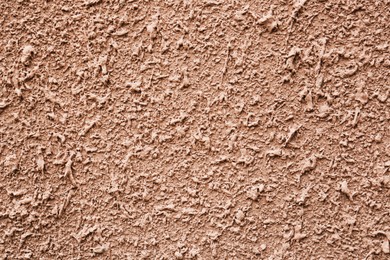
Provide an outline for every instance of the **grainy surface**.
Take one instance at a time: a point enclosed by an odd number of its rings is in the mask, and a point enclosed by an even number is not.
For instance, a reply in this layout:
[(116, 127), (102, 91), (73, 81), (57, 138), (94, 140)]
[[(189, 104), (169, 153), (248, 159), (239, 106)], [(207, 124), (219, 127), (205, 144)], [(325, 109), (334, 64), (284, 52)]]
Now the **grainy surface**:
[(1, 0), (0, 8), (0, 259), (221, 259), (389, 259), (390, 221), (390, 84), (390, 0), (275, 0), (271, 1), (173, 0), (160, 1), (114, 0), (57, 1)]

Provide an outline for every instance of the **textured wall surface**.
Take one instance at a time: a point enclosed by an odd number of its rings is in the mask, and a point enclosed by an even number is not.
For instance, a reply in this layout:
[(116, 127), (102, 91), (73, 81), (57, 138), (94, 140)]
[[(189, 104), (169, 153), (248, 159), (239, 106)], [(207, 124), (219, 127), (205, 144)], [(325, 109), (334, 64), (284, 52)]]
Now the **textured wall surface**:
[(163, 1), (131, 0), (36, 0), (0, 0), (0, 259), (367, 259), (389, 259), (390, 219), (390, 0), (167, 0)]

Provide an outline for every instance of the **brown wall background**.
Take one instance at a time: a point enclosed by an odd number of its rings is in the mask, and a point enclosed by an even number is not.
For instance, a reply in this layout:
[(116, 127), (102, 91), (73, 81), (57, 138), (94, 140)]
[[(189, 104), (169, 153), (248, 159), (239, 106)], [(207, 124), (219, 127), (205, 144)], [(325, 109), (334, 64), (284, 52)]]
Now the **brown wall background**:
[(208, 0), (125, 1), (120, 0), (52, 1), (17, 0), (0, 2), (0, 259), (367, 259), (388, 259), (390, 234), (390, 170), (390, 98), (389, 1), (337, 0), (224, 1)]

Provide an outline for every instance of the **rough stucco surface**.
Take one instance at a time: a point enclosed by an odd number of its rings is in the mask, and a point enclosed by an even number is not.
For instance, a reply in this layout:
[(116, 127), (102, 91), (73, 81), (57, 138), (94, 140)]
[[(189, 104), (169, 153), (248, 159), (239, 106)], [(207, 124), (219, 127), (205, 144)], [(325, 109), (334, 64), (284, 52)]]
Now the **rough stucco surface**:
[(138, 1), (110, 0), (61, 1), (1, 0), (0, 8), (0, 259), (363, 259), (389, 259), (390, 221), (390, 46), (390, 0), (301, 0), (247, 1), (195, 0)]

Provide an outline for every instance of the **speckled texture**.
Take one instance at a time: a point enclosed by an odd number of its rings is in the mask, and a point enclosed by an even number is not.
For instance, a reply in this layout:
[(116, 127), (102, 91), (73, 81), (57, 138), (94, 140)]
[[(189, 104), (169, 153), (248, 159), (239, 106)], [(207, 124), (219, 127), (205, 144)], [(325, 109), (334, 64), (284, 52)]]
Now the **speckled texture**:
[(390, 28), (390, 0), (272, 0), (268, 1), (176, 0), (157, 1), (117, 0), (56, 1), (1, 0), (0, 9), (0, 259), (343, 259), (389, 259), (390, 221)]

